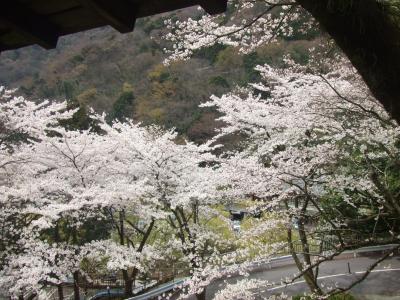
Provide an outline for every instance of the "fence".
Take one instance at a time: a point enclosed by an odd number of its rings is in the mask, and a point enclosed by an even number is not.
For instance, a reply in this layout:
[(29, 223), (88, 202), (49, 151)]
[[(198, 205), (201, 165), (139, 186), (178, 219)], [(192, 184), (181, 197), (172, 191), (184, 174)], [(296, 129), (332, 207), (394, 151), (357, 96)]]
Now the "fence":
[[(87, 273), (86, 276), (79, 276), (78, 284), (81, 288), (88, 289), (98, 289), (110, 287), (111, 288), (122, 288), (124, 285), (124, 280), (122, 272), (115, 272), (117, 273), (105, 274), (91, 273)], [(167, 282), (176, 278), (186, 277), (190, 274), (190, 270), (188, 265), (181, 263), (177, 263), (169, 266), (156, 268), (143, 276), (142, 284), (155, 281), (159, 283)], [(63, 284), (66, 285), (72, 285), (72, 282)]]

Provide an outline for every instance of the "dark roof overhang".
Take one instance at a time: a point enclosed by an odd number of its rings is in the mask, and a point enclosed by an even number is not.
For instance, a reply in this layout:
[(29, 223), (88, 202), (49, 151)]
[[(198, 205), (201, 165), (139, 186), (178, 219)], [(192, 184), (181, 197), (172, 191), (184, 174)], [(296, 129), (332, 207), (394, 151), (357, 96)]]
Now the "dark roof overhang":
[(50, 49), (56, 47), (58, 39), (61, 36), (108, 25), (123, 33), (129, 32), (133, 30), (137, 18), (149, 16), (195, 5), (200, 5), (207, 13), (216, 14), (224, 12), (227, 6), (227, 0), (3, 0), (0, 10), (0, 51), (15, 49), (26, 46), (37, 44), (46, 49)]

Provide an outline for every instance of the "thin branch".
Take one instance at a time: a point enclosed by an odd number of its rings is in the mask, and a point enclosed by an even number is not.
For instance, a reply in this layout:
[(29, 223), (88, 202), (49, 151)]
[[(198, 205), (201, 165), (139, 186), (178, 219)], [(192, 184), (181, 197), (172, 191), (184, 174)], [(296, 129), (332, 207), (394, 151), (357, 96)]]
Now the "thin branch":
[(362, 276), (358, 279), (345, 288), (337, 288), (327, 294), (327, 296), (329, 296), (339, 294), (347, 291), (351, 289), (356, 285), (360, 283), (367, 278), (370, 273), (382, 262), (392, 255), (395, 251), (400, 249), (400, 245), (398, 245), (390, 250), (390, 251), (383, 256), (372, 264), (368, 268)]

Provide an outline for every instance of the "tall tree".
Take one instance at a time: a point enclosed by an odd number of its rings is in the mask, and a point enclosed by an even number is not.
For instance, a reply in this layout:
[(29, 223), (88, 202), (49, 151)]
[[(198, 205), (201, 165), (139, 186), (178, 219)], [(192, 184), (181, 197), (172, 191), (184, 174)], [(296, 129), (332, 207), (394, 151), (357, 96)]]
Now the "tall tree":
[[(138, 215), (147, 225), (142, 229), (128, 220), (124, 222), (120, 217), (120, 223), (118, 231), (121, 235), (121, 244), (123, 244), (122, 230), (125, 222), (126, 226), (139, 232), (142, 237), (139, 244), (133, 245), (138, 253), (142, 252), (144, 246), (156, 221), (162, 219), (167, 221), (176, 236), (179, 246), (177, 250), (182, 251), (191, 269), (195, 271), (203, 267), (202, 260), (205, 251), (212, 249), (214, 235), (201, 226), (200, 218), (207, 214), (212, 209), (200, 209), (210, 205), (215, 186), (211, 169), (201, 165), (216, 159), (210, 152), (212, 148), (207, 145), (198, 146), (187, 141), (179, 143), (177, 132), (172, 130), (166, 131), (156, 126), (143, 127), (130, 121), (123, 123), (116, 122), (106, 129), (108, 135), (118, 142), (119, 146), (116, 153), (120, 165), (117, 169), (128, 178), (143, 178), (146, 190), (141, 199), (140, 211), (130, 213)], [(140, 270), (133, 268), (124, 275), (130, 282), (134, 281)], [(131, 285), (126, 285), (125, 294), (131, 293)], [(200, 289), (199, 294), (204, 295)]]
[[(300, 272), (295, 278), (303, 276), (313, 293), (320, 295), (326, 293), (318, 283), (318, 267), (323, 261), (330, 260), (345, 250), (383, 243), (398, 243), (400, 227), (392, 219), (398, 220), (397, 207), (400, 203), (398, 177), (394, 170), (398, 167), (400, 126), (392, 120), (345, 60), (338, 64), (329, 60), (323, 69), (332, 71), (322, 72), (312, 66), (300, 66), (287, 59), (285, 69), (275, 69), (267, 65), (258, 67), (264, 82), (253, 84), (251, 88), (211, 99), (205, 106), (214, 106), (224, 115), (219, 119), (227, 124), (216, 138), (240, 132), (246, 137), (243, 150), (228, 154), (228, 158), (220, 163), (226, 177), (227, 189), (221, 191), (233, 198), (242, 199), (247, 195), (260, 200), (254, 203), (260, 211), (278, 210), (287, 226), (287, 246)], [(327, 293), (335, 294), (352, 287), (361, 281), (357, 280), (345, 288), (335, 288)], [(261, 229), (272, 228), (280, 223), (265, 222)], [(327, 244), (332, 254), (327, 255), (322, 252)], [(313, 258), (313, 253), (318, 253), (319, 259)], [(315, 251), (312, 246), (322, 247)], [(377, 267), (374, 262), (369, 268)], [(398, 249), (398, 245), (390, 251)]]
[(247, 52), (263, 44), (275, 41), (280, 38), (291, 37), (308, 31), (318, 24), (328, 33), (347, 56), (358, 71), (374, 95), (378, 99), (393, 118), (399, 121), (400, 117), (399, 82), (397, 76), (400, 70), (400, 44), (400, 25), (399, 16), (400, 2), (396, 0), (381, 1), (375, 0), (358, 0), (354, 1), (338, 0), (325, 0), (321, 1), (305, 0), (287, 1), (283, 0), (265, 1), (247, 1), (234, 2), (230, 4), (237, 13), (229, 14), (225, 17), (204, 15), (201, 19), (176, 22), (171, 21), (167, 24), (173, 32), (165, 37), (174, 43), (174, 48), (170, 51), (172, 59), (190, 56), (194, 50), (207, 46), (211, 46), (217, 43), (236, 46), (243, 52)]

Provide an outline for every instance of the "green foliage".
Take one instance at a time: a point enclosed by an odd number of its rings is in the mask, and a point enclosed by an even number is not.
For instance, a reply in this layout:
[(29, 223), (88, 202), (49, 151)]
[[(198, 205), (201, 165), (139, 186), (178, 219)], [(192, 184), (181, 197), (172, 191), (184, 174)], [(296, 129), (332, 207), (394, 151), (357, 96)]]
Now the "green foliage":
[[(235, 238), (229, 224), (223, 220), (220, 216), (216, 215), (216, 216), (208, 220), (204, 220), (205, 224), (205, 226), (209, 228), (209, 230), (210, 230), (218, 234), (222, 239), (227, 241)], [(226, 218), (230, 217), (229, 216), (229, 213), (225, 211), (224, 207), (221, 204), (219, 207), (215, 207), (215, 209), (219, 211), (220, 214)]]
[(82, 224), (78, 227), (71, 225), (75, 222), (69, 217), (61, 217), (57, 222), (56, 226), (53, 227), (44, 231), (42, 237), (50, 242), (63, 242), (71, 244), (79, 245), (83, 245), (92, 241), (99, 240), (103, 240), (109, 238), (112, 230), (112, 225), (110, 221), (106, 220), (99, 220), (95, 218), (89, 219)]
[(122, 122), (128, 118), (131, 118), (133, 110), (134, 95), (132, 91), (123, 91), (120, 95), (116, 102), (113, 104), (112, 109), (109, 115), (108, 116), (108, 122), (112, 122), (114, 120), (118, 120), (118, 121)]
[(36, 87), (37, 92), (41, 97), (46, 98), (52, 98), (56, 95), (55, 88), (48, 85), (46, 81), (42, 78), (37, 78), (39, 79), (35, 80), (34, 84)]
[(76, 100), (82, 105), (89, 105), (94, 101), (96, 100), (97, 90), (96, 88), (90, 88), (86, 90), (85, 90), (76, 97)]
[(230, 86), (228, 82), (224, 77), (220, 76), (214, 76), (209, 79), (209, 83), (213, 85), (222, 87), (227, 88), (231, 87)]
[(165, 82), (165, 81), (169, 80), (171, 75), (167, 68), (161, 64), (157, 65), (148, 73), (148, 79), (151, 81), (155, 81), (161, 83)]
[(6, 129), (0, 120), (0, 145), (5, 146), (8, 150), (12, 152), (13, 150), (13, 146), (22, 143), (27, 143), (29, 138), (29, 135), (24, 132), (17, 130), (12, 130)]
[(304, 65), (308, 62), (309, 58), (309, 50), (308, 45), (304, 45), (303, 43), (293, 43), (291, 48), (290, 51), (290, 55), (293, 60), (300, 64)]
[(91, 219), (91, 220), (86, 221), (80, 229), (81, 241), (84, 243), (90, 242), (96, 240), (103, 240), (109, 238), (111, 230), (112, 230), (112, 223), (106, 219), (102, 220), (95, 219)]
[[(289, 25), (293, 30), (294, 33), (290, 36), (287, 36), (283, 37), (285, 40), (290, 41), (307, 40), (311, 40), (317, 38), (321, 33), (320, 29), (318, 26), (314, 26), (308, 30), (304, 31), (305, 30), (298, 30), (304, 27), (304, 23), (306, 16), (302, 17), (304, 18), (294, 19), (296, 20), (290, 20)], [(348, 1), (346, 0), (346, 2), (350, 2)]]
[[(374, 193), (360, 189), (344, 189), (344, 195), (333, 190), (326, 194), (321, 203), (324, 210), (333, 217), (339, 214), (346, 220), (346, 229), (344, 237), (350, 240), (373, 238), (372, 233), (376, 236), (382, 238), (391, 238), (390, 232), (396, 232), (400, 231), (400, 224), (392, 221), (398, 218), (397, 212), (388, 205), (380, 205), (381, 201), (380, 197), (392, 197), (396, 199), (396, 195), (400, 195), (400, 177), (398, 156), (394, 155), (383, 157), (378, 153), (384, 153), (386, 150), (385, 146), (373, 144), (362, 145), (368, 150), (362, 150), (361, 146), (358, 147), (350, 146), (345, 142), (338, 144), (348, 156), (342, 158), (338, 163), (337, 168), (345, 174), (351, 176), (354, 180), (368, 176), (374, 188)], [(352, 118), (356, 117), (351, 115), (345, 117), (349, 123), (347, 126), (351, 126)], [(347, 199), (351, 199), (352, 206), (347, 204)], [(335, 172), (334, 167), (331, 171)], [(368, 153), (368, 159), (365, 154)]]
[(75, 64), (79, 64), (83, 62), (85, 58), (84, 57), (84, 56), (80, 54), (75, 54), (77, 55), (72, 56), (70, 60), (71, 62), (71, 63)]
[(163, 28), (165, 26), (164, 23), (165, 18), (160, 18), (152, 19), (154, 18), (149, 18), (147, 21), (142, 23), (143, 25), (143, 29), (146, 34), (150, 34), (153, 30), (155, 30)]
[[(109, 29), (101, 29), (88, 36), (72, 35), (65, 38), (56, 51), (46, 52), (31, 47), (5, 53), (0, 58), (0, 65), (4, 71), (0, 73), (0, 81), (11, 87), (20, 87), (21, 93), (32, 98), (67, 99), (71, 102), (71, 106), (80, 108), (72, 120), (68, 122), (71, 129), (87, 129), (92, 125), (87, 117), (87, 107), (91, 107), (99, 113), (104, 112), (111, 114), (111, 119), (121, 119), (133, 116), (136, 120), (146, 123), (156, 123), (170, 128), (174, 127), (182, 134), (197, 141), (204, 141), (212, 136), (219, 125), (214, 119), (218, 117), (214, 112), (204, 114), (205, 109), (198, 109), (198, 104), (207, 101), (210, 95), (220, 95), (232, 87), (258, 81), (260, 75), (254, 69), (255, 65), (268, 63), (277, 66), (282, 65), (282, 56), (289, 53), (298, 62), (302, 63), (307, 60), (307, 49), (314, 45), (311, 40), (285, 40), (260, 47), (256, 53), (242, 55), (236, 48), (218, 44), (195, 51), (194, 58), (184, 63), (174, 63), (167, 67), (161, 64), (164, 57), (161, 49), (166, 46), (161, 37), (165, 34), (164, 17), (155, 16), (138, 20), (134, 34), (120, 35)], [(120, 91), (123, 82), (130, 82), (135, 90), (133, 104)], [(168, 16), (175, 21), (187, 16), (186, 13), (176, 12)], [(230, 15), (236, 12), (234, 5), (230, 5), (226, 17), (227, 22)], [(193, 14), (198, 17), (198, 11)], [(263, 98), (269, 98), (266, 93)]]
[(235, 69), (241, 69), (243, 64), (243, 56), (238, 53), (237, 49), (236, 49), (232, 47), (226, 47), (226, 48), (220, 51), (219, 52), (216, 58), (215, 63), (216, 66), (222, 69), (225, 69), (231, 71)]
[(219, 44), (217, 44), (210, 47), (202, 48), (198, 50), (195, 51), (194, 56), (194, 57), (199, 58), (207, 59), (212, 64), (214, 64), (217, 60), (219, 53), (227, 48), (227, 46)]
[(100, 127), (96, 123), (89, 115), (86, 105), (80, 103), (74, 98), (70, 100), (69, 99), (67, 109), (78, 109), (73, 115), (70, 119), (62, 120), (61, 119), (60, 124), (69, 130), (89, 130), (100, 133), (101, 131)]
[[(287, 232), (286, 228), (283, 224), (277, 227), (272, 230), (267, 230), (259, 235), (254, 239), (261, 242), (266, 245), (276, 243), (283, 242), (287, 242)], [(251, 216), (245, 217), (242, 222), (241, 227), (243, 231), (243, 234), (245, 234), (246, 230), (251, 230), (252, 228), (256, 228), (260, 224), (269, 220), (278, 220), (282, 217), (275, 213), (265, 213), (259, 218), (255, 218)]]
[(70, 81), (61, 81), (58, 84), (59, 95), (64, 95), (66, 99), (71, 99), (74, 97), (76, 88), (74, 83)]
[(260, 73), (254, 69), (257, 65), (261, 65), (264, 63), (260, 56), (259, 56), (257, 52), (253, 52), (251, 53), (243, 56), (243, 64), (246, 76), (245, 80), (246, 84), (248, 82), (259, 82), (261, 79)]

